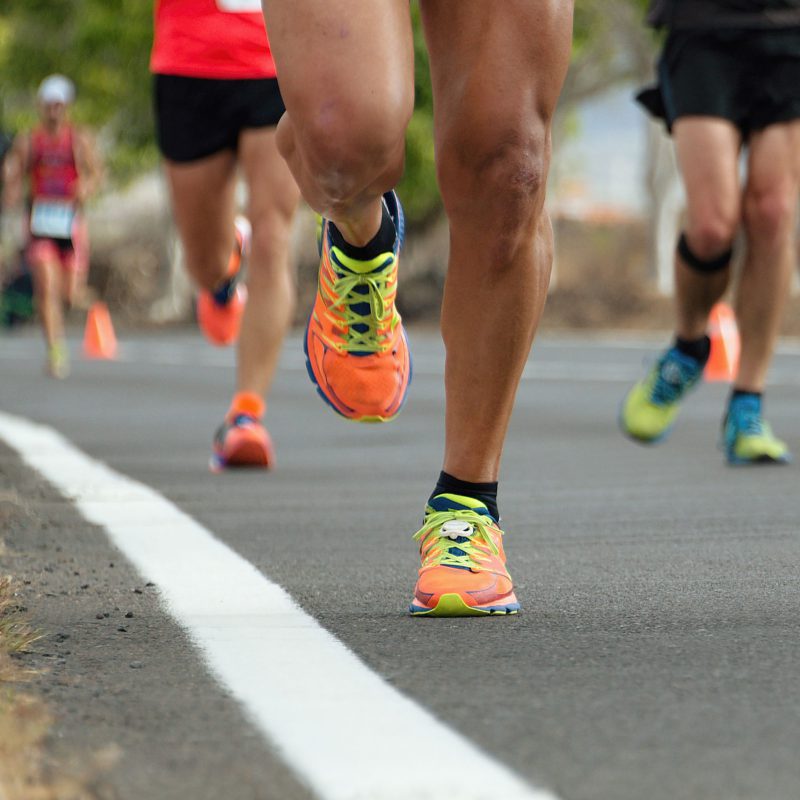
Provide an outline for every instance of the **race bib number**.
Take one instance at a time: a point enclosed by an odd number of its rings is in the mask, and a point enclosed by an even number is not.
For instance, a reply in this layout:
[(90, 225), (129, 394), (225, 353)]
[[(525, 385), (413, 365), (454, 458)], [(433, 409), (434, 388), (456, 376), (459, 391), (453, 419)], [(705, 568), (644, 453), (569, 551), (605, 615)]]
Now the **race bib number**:
[(33, 203), (31, 215), (31, 233), (36, 237), (66, 239), (71, 238), (75, 212), (74, 204), (70, 201), (48, 200), (37, 200)]
[(220, 10), (224, 12), (238, 13), (257, 12), (262, 12), (261, 0), (217, 0), (217, 5)]

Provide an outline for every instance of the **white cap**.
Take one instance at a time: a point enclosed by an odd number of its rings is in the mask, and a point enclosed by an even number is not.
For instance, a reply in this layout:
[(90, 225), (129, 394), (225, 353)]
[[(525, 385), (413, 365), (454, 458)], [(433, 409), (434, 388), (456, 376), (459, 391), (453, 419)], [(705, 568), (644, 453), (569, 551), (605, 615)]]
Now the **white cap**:
[(67, 105), (73, 102), (75, 95), (75, 88), (73, 82), (68, 78), (59, 74), (54, 74), (45, 78), (39, 87), (37, 95), (39, 101), (45, 104), (56, 103), (61, 103)]

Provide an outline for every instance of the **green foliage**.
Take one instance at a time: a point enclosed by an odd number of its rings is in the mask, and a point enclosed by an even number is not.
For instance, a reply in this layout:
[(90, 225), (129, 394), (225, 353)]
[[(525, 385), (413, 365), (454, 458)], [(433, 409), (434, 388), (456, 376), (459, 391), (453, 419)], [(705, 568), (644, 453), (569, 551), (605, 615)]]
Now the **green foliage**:
[[(51, 72), (62, 72), (74, 80), (78, 89), (74, 118), (99, 130), (112, 177), (125, 179), (156, 163), (150, 79), (148, 61), (152, 38), (152, 2), (148, 0), (1, 0), (0, 5), (0, 74), (4, 75), (0, 121), (13, 131), (30, 125), (35, 118), (34, 96), (40, 80)], [(428, 69), (428, 60), (421, 29), (418, 1), (410, 5), (414, 27), (416, 109), (407, 134), (406, 172), (400, 187), (410, 223), (430, 220), (441, 208), (436, 184), (432, 132), (433, 104)], [(576, 0), (574, 62), (584, 64), (592, 80), (582, 82), (583, 94), (594, 92), (594, 78), (604, 72), (618, 75), (619, 44), (614, 35), (615, 18), (611, 9), (623, 7), (643, 14), (648, 0)]]
[(428, 57), (423, 36), (418, 5), (415, 1), (411, 8), (414, 34), (415, 76), (415, 110), (406, 135), (406, 164), (404, 176), (398, 189), (401, 195), (405, 212), (411, 224), (424, 222), (435, 216), (441, 208), (441, 202), (436, 181), (433, 139), (433, 100), (428, 69)]
[(629, 79), (639, 70), (643, 52), (643, 42), (649, 43), (651, 35), (646, 32), (644, 16), (650, 0), (578, 0), (575, 7), (572, 61), (570, 75), (567, 80), (563, 102), (579, 99), (608, 87), (620, 79)]
[(42, 78), (53, 72), (64, 73), (76, 83), (77, 95), (73, 116), (78, 121), (101, 130), (112, 175), (126, 178), (155, 161), (151, 104), (151, 80), (147, 69), (152, 32), (152, 4), (141, 0), (5, 0), (0, 13), (0, 69), (6, 89), (3, 110), (4, 124), (14, 130), (25, 128), (35, 120), (35, 91)]

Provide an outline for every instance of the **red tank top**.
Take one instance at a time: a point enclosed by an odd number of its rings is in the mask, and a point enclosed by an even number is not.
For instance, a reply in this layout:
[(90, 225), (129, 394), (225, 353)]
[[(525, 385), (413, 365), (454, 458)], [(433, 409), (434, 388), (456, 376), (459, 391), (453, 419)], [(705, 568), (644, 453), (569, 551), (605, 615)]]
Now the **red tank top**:
[(64, 125), (57, 133), (51, 134), (41, 127), (36, 128), (31, 132), (30, 149), (30, 164), (29, 169), (31, 194), (33, 199), (42, 198), (75, 198), (79, 176), (74, 153), (74, 134), (72, 126)]
[(154, 40), (150, 64), (151, 71), (158, 74), (217, 79), (247, 79), (276, 77), (275, 67), (271, 54), (259, 0), (155, 0)]

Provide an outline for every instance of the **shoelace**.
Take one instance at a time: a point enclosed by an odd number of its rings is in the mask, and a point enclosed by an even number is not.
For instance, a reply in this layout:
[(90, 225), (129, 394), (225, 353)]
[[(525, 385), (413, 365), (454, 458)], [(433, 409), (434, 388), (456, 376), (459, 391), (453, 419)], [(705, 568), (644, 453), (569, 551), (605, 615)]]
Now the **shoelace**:
[[(414, 534), (414, 540), (423, 540), (432, 535), (440, 540), (432, 544), (424, 555), (423, 567), (438, 565), (466, 568), (472, 570), (480, 570), (480, 563), (489, 559), (485, 551), (479, 544), (484, 543), (493, 555), (499, 555), (499, 550), (488, 530), (491, 523), (490, 519), (470, 510), (447, 510), (432, 512), (426, 515), (422, 528)], [(455, 521), (466, 522), (472, 529), (467, 535), (459, 535), (455, 527), (450, 531), (445, 528), (446, 523)]]
[[(392, 309), (389, 296), (391, 291), (388, 285), (392, 271), (388, 263), (380, 271), (365, 274), (351, 273), (337, 274), (337, 278), (332, 284), (326, 280), (326, 284), (329, 288), (329, 296), (333, 302), (328, 306), (327, 316), (335, 326), (347, 325), (347, 340), (329, 343), (340, 351), (358, 351), (381, 352), (387, 349), (389, 334), (385, 332), (381, 333), (378, 329)], [(370, 310), (368, 314), (359, 313), (352, 307), (368, 302)], [(330, 311), (341, 308), (342, 316), (338, 317)], [(356, 292), (356, 288), (364, 286), (368, 290), (364, 293)], [(358, 330), (355, 326), (363, 326), (363, 330)]]
[[(670, 405), (680, 398), (697, 377), (698, 373), (667, 353), (657, 364), (652, 374), (651, 380), (650, 397), (652, 402), (657, 405)], [(677, 381), (669, 381), (664, 376), (664, 366), (675, 370)]]
[(771, 431), (768, 425), (763, 419), (759, 413), (751, 409), (740, 409), (733, 412), (733, 426), (737, 434), (748, 436), (760, 436), (762, 435), (771, 436)]

